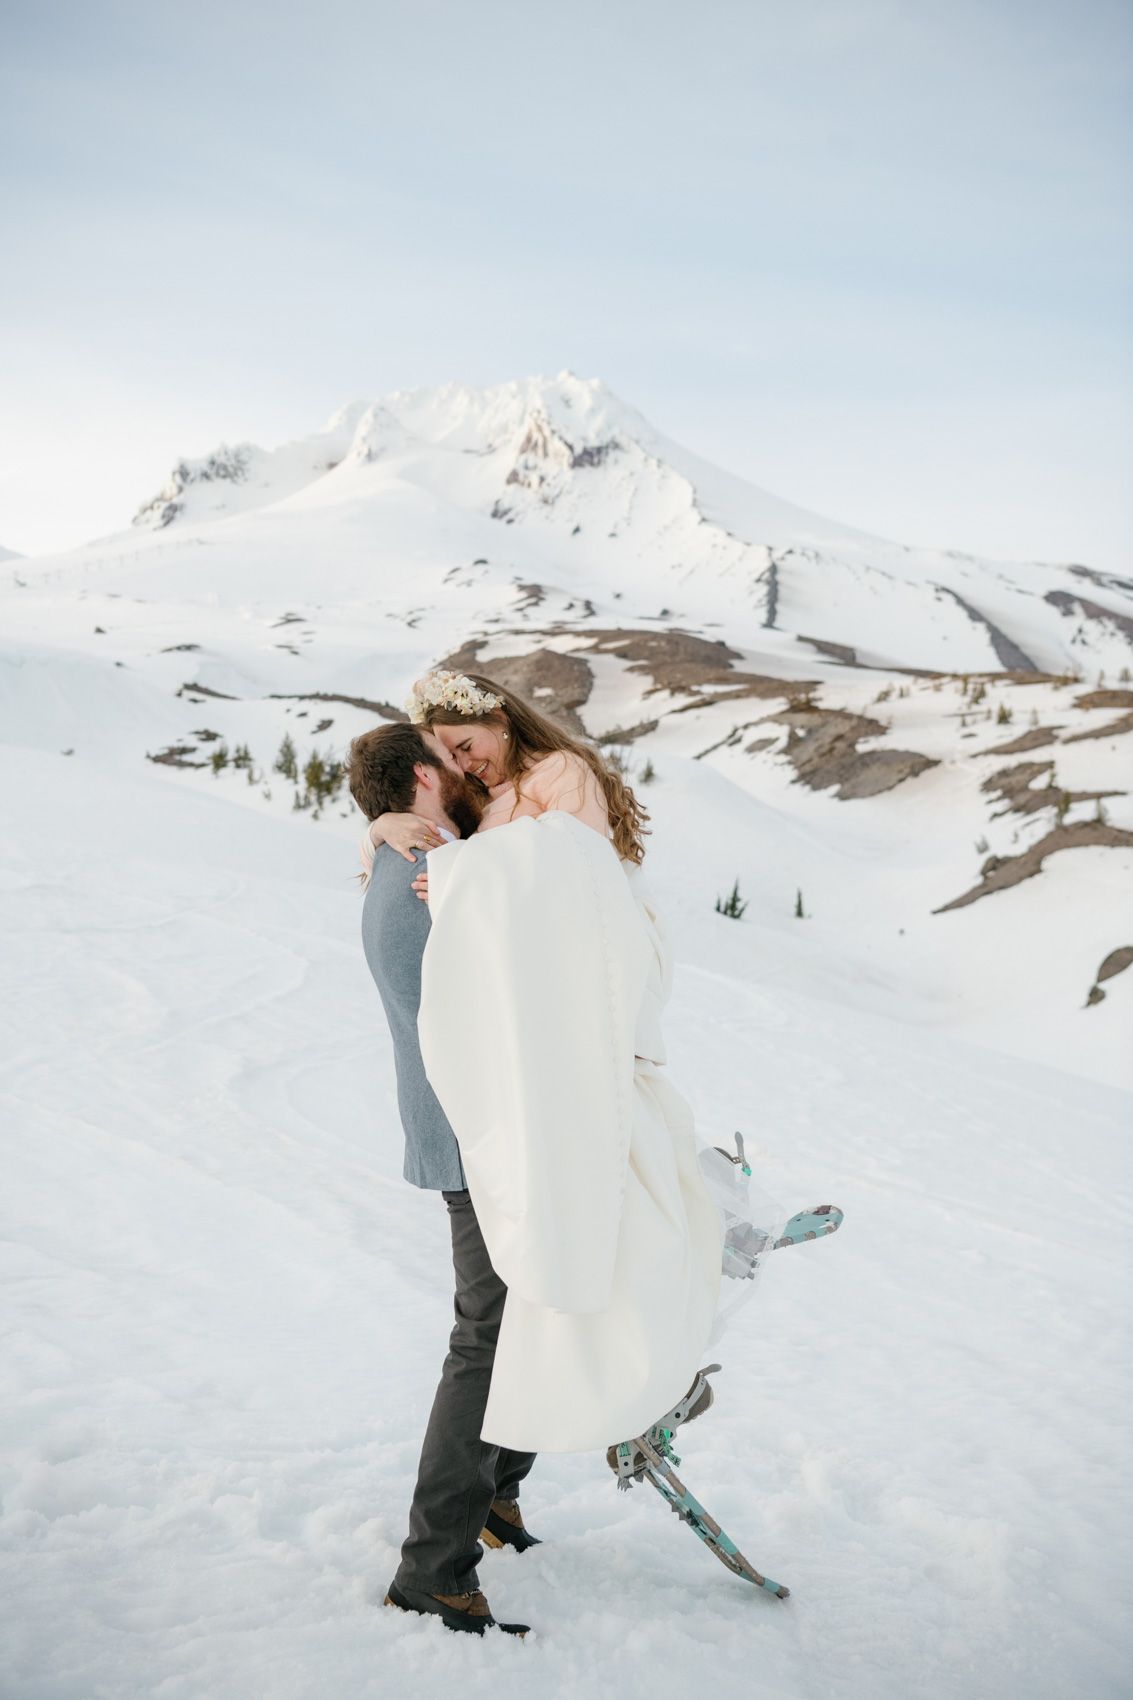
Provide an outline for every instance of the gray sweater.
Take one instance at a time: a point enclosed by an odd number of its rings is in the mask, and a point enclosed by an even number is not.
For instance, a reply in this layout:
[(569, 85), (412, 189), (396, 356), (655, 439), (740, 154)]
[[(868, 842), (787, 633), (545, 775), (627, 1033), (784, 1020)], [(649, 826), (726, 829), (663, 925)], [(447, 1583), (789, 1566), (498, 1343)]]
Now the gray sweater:
[(384, 844), (377, 849), (362, 914), (362, 939), (367, 962), (380, 994), (393, 1041), (400, 1115), (405, 1136), (404, 1179), (421, 1188), (456, 1191), (468, 1187), (456, 1139), (425, 1074), (418, 1041), (417, 1020), (420, 1000), (422, 959), (430, 924), (428, 905), (417, 897), (410, 884), (421, 869)]

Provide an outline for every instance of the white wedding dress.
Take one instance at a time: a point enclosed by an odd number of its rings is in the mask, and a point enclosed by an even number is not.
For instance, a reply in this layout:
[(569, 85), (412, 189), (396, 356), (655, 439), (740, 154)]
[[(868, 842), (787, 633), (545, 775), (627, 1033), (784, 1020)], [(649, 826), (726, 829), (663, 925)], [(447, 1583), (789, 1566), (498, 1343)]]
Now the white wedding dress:
[(686, 1393), (710, 1340), (721, 1275), (722, 1221), (700, 1175), (690, 1109), (665, 1079), (659, 1017), (668, 991), (668, 965), (655, 913), (641, 893), (640, 876), (600, 835), (568, 813), (553, 810), (433, 851), (428, 858), (431, 930), (424, 956), (419, 1031), (426, 1072), (458, 1139), (469, 1188), (493, 1266), (508, 1289), (481, 1438), (520, 1451), (579, 1451), (601, 1448), (643, 1432)]

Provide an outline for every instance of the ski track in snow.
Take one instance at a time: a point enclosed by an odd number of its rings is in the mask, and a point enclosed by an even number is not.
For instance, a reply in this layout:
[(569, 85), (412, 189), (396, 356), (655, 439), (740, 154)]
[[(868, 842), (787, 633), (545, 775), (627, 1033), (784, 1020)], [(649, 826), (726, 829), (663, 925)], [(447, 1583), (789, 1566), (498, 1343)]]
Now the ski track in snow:
[(733, 1579), (644, 1487), (620, 1495), (600, 1455), (541, 1458), (524, 1491), (528, 1521), (546, 1544), (524, 1556), (487, 1552), (480, 1577), (497, 1614), (532, 1622), (528, 1640), (461, 1638), (384, 1608), (452, 1312), (447, 1227), (440, 1201), (403, 1183), (391, 1057), (376, 995), (362, 964), (349, 848), (340, 838), (171, 785), (155, 809), (153, 781), (5, 747), (1, 780), (24, 814), (19, 838), (0, 842), (0, 906), (6, 942), (3, 1259), (8, 1294), (3, 1463), (4, 1693), (20, 1700), (286, 1700), (593, 1696), (666, 1700), (712, 1688), (785, 1700), (1117, 1697), (1128, 1668), (1129, 1506), (1118, 1464), (1131, 1387), (1121, 1319), (1128, 1278), (1128, 1100), (1119, 1090), (740, 975), (729, 922), (705, 918), (705, 957), (679, 966), (668, 1022), (671, 1070), (712, 1143), (744, 1129), (759, 1183), (791, 1209), (829, 1200), (846, 1209), (844, 1229), (828, 1243), (776, 1254), (720, 1345), (717, 1406), (684, 1436), (682, 1476), (759, 1567), (793, 1589), (782, 1604)]

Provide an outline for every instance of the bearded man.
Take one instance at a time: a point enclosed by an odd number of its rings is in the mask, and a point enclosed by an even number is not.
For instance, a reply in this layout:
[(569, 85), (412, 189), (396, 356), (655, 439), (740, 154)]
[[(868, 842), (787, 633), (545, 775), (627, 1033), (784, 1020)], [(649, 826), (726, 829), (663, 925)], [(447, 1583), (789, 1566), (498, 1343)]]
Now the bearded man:
[[(425, 864), (384, 844), (377, 849), (362, 913), (363, 946), (393, 1038), (400, 1115), (405, 1136), (404, 1178), (414, 1186), (442, 1192), (450, 1218), (455, 1279), (455, 1324), (427, 1426), (401, 1561), (384, 1603), (406, 1610), (440, 1617), (449, 1629), (481, 1634), (495, 1623), (476, 1576), (484, 1542), (523, 1551), (539, 1542), (523, 1526), (517, 1497), (536, 1455), (487, 1444), (480, 1438), (507, 1289), (491, 1265), (473, 1207), (456, 1138), (426, 1077), (417, 1034), (422, 958), (430, 926), (429, 910), (412, 886)], [(363, 734), (351, 746), (347, 768), (352, 796), (370, 821), (387, 812), (416, 814), (421, 819), (420, 852), (475, 832), (481, 798), (435, 735), (411, 725), (390, 724)], [(522, 1635), (528, 1626), (501, 1622), (500, 1629)]]

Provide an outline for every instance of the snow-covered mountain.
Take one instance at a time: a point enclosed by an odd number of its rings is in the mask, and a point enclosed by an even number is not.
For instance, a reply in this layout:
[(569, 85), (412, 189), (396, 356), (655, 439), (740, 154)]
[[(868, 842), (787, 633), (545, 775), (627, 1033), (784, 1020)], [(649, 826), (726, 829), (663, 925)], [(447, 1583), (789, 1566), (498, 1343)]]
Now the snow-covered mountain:
[[(688, 455), (598, 383), (564, 375), (495, 386), (403, 392), (343, 409), (321, 433), (270, 452), (245, 445), (182, 463), (128, 531), (62, 556), (25, 561), (4, 587), (6, 722), (36, 746), (134, 766), (150, 756), (153, 776), (221, 789), (258, 808), (290, 808), (293, 791), (271, 768), (284, 733), (332, 761), (375, 714), (395, 714), (412, 677), (444, 658), (497, 674), (656, 777), (652, 797), (679, 796), (681, 825), (656, 840), (653, 864), (699, 869), (690, 909), (711, 902), (738, 877), (751, 922), (772, 927), (780, 974), (832, 996), (899, 1009), (903, 1019), (944, 1020), (985, 1039), (1111, 1078), (1124, 1067), (1117, 1027), (1133, 989), (1111, 966), (1133, 937), (1128, 891), (1133, 819), (1127, 792), (1133, 718), (1133, 584), (1077, 565), (1003, 564), (887, 543), (794, 507)], [(213, 758), (247, 750), (237, 773)], [(330, 816), (352, 833), (342, 794)]]
[[(1130, 584), (1083, 568), (991, 563), (880, 542), (795, 508), (693, 459), (598, 385), (563, 378), (412, 393), (346, 409), (324, 432), (272, 452), (241, 446), (183, 462), (133, 526), (81, 549), (0, 568), (0, 777), (10, 814), (0, 845), (5, 1061), (0, 1081), (6, 1271), (13, 1323), (2, 1375), (0, 1583), (9, 1606), (0, 1654), (13, 1697), (348, 1695), (360, 1700), (461, 1691), (472, 1700), (554, 1700), (579, 1691), (662, 1700), (704, 1687), (705, 1648), (722, 1689), (751, 1684), (777, 1700), (1116, 1698), (1128, 1672), (1129, 1515), (1115, 1488), (1131, 1387), (1115, 1321), (1128, 1286), (1130, 1015), (1133, 1008)], [(540, 1548), (487, 1556), (480, 1575), (495, 1610), (537, 1626), (527, 1644), (454, 1649), (442, 1629), (383, 1610), (452, 1308), (444, 1209), (403, 1182), (393, 1059), (359, 946), (355, 814), (336, 767), (354, 734), (392, 716), (419, 671), (448, 657), (503, 677), (621, 759), (653, 818), (646, 868), (674, 948), (668, 1067), (709, 1144), (743, 1130), (760, 1187), (791, 1207), (837, 1201), (847, 1220), (832, 1242), (776, 1257), (724, 1339), (717, 1406), (690, 1430), (681, 1473), (754, 1560), (794, 1590), (784, 1606), (731, 1579), (644, 1491), (618, 1495), (601, 1455), (541, 1458), (523, 1493)]]
[(600, 594), (612, 584), (675, 622), (721, 621), (739, 641), (769, 631), (812, 647), (830, 646), (868, 665), (969, 670), (1003, 668), (1031, 672), (1118, 670), (1133, 650), (1133, 583), (1083, 567), (995, 563), (948, 551), (904, 548), (802, 510), (713, 467), (661, 436), (603, 385), (564, 373), (556, 381), (530, 380), (479, 392), (460, 386), (394, 394), (369, 407), (357, 402), (334, 417), (323, 432), (267, 453), (247, 443), (178, 465), (165, 489), (142, 507), (134, 524), (164, 527), (286, 504), (290, 512), (331, 506), (420, 502), (421, 544), (465, 515), (523, 529), (492, 544), (492, 561), (509, 560), (523, 575), (547, 571), (562, 587)]

